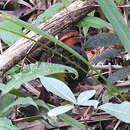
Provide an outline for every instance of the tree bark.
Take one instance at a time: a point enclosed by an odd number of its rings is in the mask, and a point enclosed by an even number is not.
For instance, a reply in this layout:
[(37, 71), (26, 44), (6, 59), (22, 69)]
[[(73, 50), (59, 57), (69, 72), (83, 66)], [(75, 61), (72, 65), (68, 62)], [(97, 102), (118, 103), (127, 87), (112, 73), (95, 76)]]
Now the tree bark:
[[(80, 19), (88, 13), (95, 9), (94, 8), (90, 6), (95, 3), (96, 0), (89, 0), (81, 1), (83, 0), (78, 0), (74, 2), (71, 5), (66, 8), (65, 8), (58, 13), (56, 14), (51, 18), (45, 22), (39, 25), (38, 28), (40, 28), (42, 30), (47, 32), (52, 35), (55, 35), (62, 31), (65, 28), (74, 22), (78, 21)], [(2, 76), (4, 72), (5, 72), (18, 63), (25, 57), (30, 49), (34, 44), (35, 43), (27, 39), (23, 38), (19, 40), (13, 45), (4, 52), (4, 54), (0, 55), (0, 76)], [(29, 37), (36, 40), (36, 41), (40, 41), (40, 42), (44, 40), (45, 39), (41, 36), (31, 31), (26, 35)]]

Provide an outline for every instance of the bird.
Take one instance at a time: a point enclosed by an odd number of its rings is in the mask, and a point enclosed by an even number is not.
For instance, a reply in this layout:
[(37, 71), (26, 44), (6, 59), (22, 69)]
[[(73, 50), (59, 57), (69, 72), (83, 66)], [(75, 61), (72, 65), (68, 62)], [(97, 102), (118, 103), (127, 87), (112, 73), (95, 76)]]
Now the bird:
[[(59, 55), (55, 54), (49, 50), (43, 47), (41, 47), (42, 49), (42, 53), (39, 60), (41, 62), (46, 62), (60, 64), (68, 66), (73, 68), (76, 69), (79, 75), (80, 76), (76, 79), (74, 78), (74, 74), (71, 74), (67, 73), (65, 78), (65, 82), (68, 86), (68, 87), (72, 89), (76, 87), (79, 83), (81, 81), (85, 78), (86, 74), (83, 70), (80, 69), (76, 66), (63, 58), (62, 56), (63, 55), (66, 56), (67, 57), (72, 61), (74, 62), (87, 71), (89, 70), (88, 66), (79, 59), (72, 54), (68, 52), (68, 51), (52, 42), (46, 42), (45, 45), (56, 51), (57, 51), (62, 54), (62, 55)], [(87, 60), (88, 60), (84, 50), (82, 47), (82, 41), (83, 37), (79, 31), (77, 27), (69, 27), (63, 31), (58, 35), (58, 39), (63, 42), (63, 43), (71, 48), (81, 55)]]
[[(60, 32), (59, 39), (61, 41), (68, 46), (74, 50), (82, 56), (87, 60), (88, 60), (87, 56), (84, 49), (82, 47), (82, 43), (84, 39), (83, 35), (80, 32), (77, 27), (73, 27), (72, 29), (72, 26), (70, 30), (70, 28), (66, 30), (61, 33)], [(89, 70), (88, 65), (87, 65), (73, 55), (67, 52), (69, 54), (65, 54), (69, 57), (69, 59), (73, 61), (82, 67), (86, 72), (83, 71), (74, 65), (71, 64), (67, 62), (66, 61), (64, 65), (70, 66), (77, 70), (78, 74), (79, 74), (79, 78), (74, 80), (73, 78), (72, 80), (72, 74), (68, 74), (66, 78), (66, 80), (70, 88), (73, 88), (77, 86), (79, 82), (83, 80), (85, 78), (86, 74), (87, 71)]]

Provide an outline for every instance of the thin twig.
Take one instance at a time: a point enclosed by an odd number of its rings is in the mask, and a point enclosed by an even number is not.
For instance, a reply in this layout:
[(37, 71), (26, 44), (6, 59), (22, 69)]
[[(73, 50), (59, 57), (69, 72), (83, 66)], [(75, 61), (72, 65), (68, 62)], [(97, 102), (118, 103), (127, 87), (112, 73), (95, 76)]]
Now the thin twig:
[(112, 129), (115, 130), (116, 130), (119, 125), (121, 121), (119, 120), (116, 124), (114, 128)]

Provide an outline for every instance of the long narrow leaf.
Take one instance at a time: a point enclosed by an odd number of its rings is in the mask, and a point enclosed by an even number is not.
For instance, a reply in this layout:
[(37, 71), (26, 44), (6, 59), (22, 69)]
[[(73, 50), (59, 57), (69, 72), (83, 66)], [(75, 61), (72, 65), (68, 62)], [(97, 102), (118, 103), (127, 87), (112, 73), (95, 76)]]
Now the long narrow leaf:
[(42, 62), (38, 62), (34, 64), (31, 64), (24, 66), (24, 71), (31, 72), (35, 72), (40, 76), (38, 77), (42, 76), (46, 76), (59, 73), (73, 73), (77, 79), (78, 75), (78, 72), (74, 69), (71, 67), (59, 64), (50, 63)]

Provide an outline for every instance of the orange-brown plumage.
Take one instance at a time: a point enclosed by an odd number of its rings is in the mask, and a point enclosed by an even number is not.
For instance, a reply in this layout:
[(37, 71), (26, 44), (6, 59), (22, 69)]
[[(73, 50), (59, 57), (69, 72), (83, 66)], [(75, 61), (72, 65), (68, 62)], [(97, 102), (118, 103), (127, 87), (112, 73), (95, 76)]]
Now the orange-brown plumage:
[(60, 40), (66, 44), (66, 45), (70, 46), (74, 46), (79, 44), (80, 47), (81, 40), (80, 35), (78, 31), (73, 31), (75, 30), (68, 32), (67, 32), (59, 36), (59, 40)]
[(81, 39), (77, 38), (72, 37), (72, 38), (67, 39), (63, 42), (67, 45), (70, 46), (74, 46), (80, 44), (80, 40)]
[(60, 39), (61, 41), (67, 39), (71, 37), (78, 36), (79, 36), (79, 32), (77, 31), (72, 31), (65, 33), (61, 36), (60, 35)]

